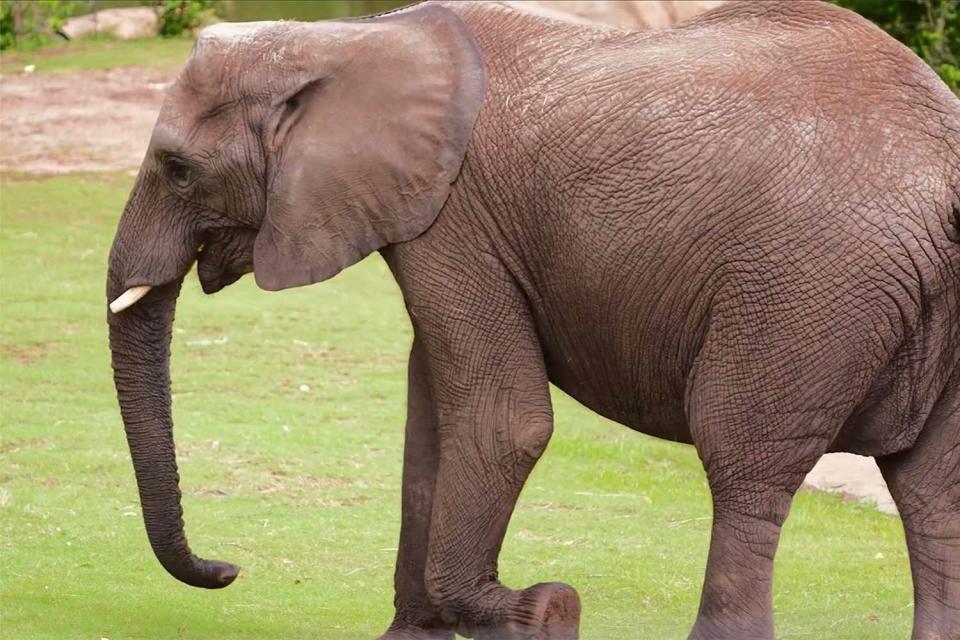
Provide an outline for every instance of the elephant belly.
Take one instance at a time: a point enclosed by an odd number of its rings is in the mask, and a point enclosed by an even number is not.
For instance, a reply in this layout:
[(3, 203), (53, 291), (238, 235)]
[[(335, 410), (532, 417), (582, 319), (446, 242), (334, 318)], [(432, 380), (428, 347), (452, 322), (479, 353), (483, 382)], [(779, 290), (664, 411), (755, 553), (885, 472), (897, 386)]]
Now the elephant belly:
[[(527, 293), (531, 301), (550, 381), (585, 406), (603, 416), (643, 433), (672, 441), (692, 442), (684, 406), (687, 379), (706, 330), (714, 268), (689, 261), (682, 265), (672, 252), (642, 243), (613, 246), (602, 229), (585, 229), (583, 234), (565, 240), (572, 245), (564, 253), (583, 257), (578, 260), (543, 259), (549, 266), (537, 271), (552, 276), (537, 279)], [(598, 237), (606, 251), (593, 251), (578, 244)], [(580, 218), (579, 223), (589, 225), (590, 221)]]
[[(669, 393), (666, 375), (655, 373), (659, 367), (652, 363), (630, 362), (627, 355), (612, 345), (600, 345), (604, 340), (584, 338), (578, 342), (587, 349), (572, 346), (577, 339), (552, 339), (544, 330), (540, 331), (547, 370), (550, 382), (586, 407), (604, 417), (642, 433), (672, 441), (692, 443), (690, 432), (684, 411), (682, 385), (675, 385), (676, 393)], [(637, 374), (644, 371), (651, 374)]]

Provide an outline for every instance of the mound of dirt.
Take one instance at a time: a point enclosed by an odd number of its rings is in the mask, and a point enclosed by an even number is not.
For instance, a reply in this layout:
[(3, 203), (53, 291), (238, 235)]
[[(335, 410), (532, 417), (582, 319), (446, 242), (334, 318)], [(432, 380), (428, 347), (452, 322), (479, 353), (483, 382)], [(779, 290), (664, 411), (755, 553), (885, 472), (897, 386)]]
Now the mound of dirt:
[(898, 513), (896, 506), (888, 491), (884, 480), (873, 458), (844, 453), (836, 453), (823, 456), (814, 469), (806, 478), (805, 485), (818, 490), (840, 493), (852, 499), (874, 502), (881, 512), (893, 515)]
[(88, 36), (108, 34), (118, 39), (124, 40), (153, 37), (158, 34), (159, 20), (158, 11), (151, 7), (127, 7), (123, 8), (107, 9), (86, 15), (69, 18), (62, 27), (62, 31), (71, 39), (75, 39)]

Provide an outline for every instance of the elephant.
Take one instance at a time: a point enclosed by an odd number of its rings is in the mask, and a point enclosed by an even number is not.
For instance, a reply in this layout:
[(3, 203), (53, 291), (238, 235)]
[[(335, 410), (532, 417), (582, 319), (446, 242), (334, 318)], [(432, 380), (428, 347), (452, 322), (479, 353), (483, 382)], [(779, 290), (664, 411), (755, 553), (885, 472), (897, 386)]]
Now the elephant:
[(107, 271), (108, 328), (115, 383), (150, 544), (163, 568), (189, 586), (221, 588), (235, 580), (237, 566), (194, 556), (185, 537), (170, 408), (170, 340), (178, 292), (194, 262), (204, 291), (213, 293), (252, 271), (260, 288), (271, 291), (318, 283), (378, 250), (399, 286), (412, 326), (394, 619), (383, 638), (578, 638), (581, 603), (575, 588), (557, 581), (512, 590), (498, 580), (498, 555), (518, 494), (552, 436), (551, 382), (593, 411), (638, 432), (695, 446), (713, 497), (711, 541), (692, 638), (774, 638), (771, 571), (782, 524), (804, 476), (825, 451), (875, 455), (900, 509), (912, 566), (915, 639), (960, 639), (960, 102), (919, 58), (863, 18), (823, 2), (731, 2), (675, 28), (645, 33), (559, 22), (494, 3), (428, 2), (377, 16), (340, 21), (219, 24), (205, 29), (167, 95), (113, 241)]

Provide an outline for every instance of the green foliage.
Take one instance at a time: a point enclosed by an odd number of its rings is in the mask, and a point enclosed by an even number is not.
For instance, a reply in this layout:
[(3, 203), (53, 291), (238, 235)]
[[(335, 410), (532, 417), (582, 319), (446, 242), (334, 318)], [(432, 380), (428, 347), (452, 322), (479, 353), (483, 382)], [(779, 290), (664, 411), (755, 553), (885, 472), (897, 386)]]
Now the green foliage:
[(309, 21), (374, 14), (392, 10), (408, 3), (412, 0), (230, 0), (220, 0), (217, 4), (217, 14), (228, 21), (237, 22), (265, 20), (294, 19), (302, 21)]
[(960, 0), (831, 0), (837, 4), (852, 10), (869, 19), (915, 52), (936, 70), (947, 85), (956, 93), (960, 94), (960, 64), (957, 59), (960, 54)]
[[(23, 50), (32, 50), (55, 41), (57, 32), (61, 29), (68, 18), (100, 9), (117, 7), (103, 3), (99, 4), (91, 0), (0, 0), (0, 49), (7, 49), (15, 46)], [(202, 25), (214, 15), (215, 0), (148, 0), (142, 3), (155, 7), (159, 17), (158, 34), (165, 38), (176, 37), (184, 34), (189, 35), (192, 30)]]
[(68, 0), (42, 0), (36, 1), (9, 0), (0, 2), (0, 51), (16, 46), (31, 49), (46, 44), (52, 41), (56, 32), (62, 27), (67, 18), (75, 14), (81, 6), (89, 4)]
[(44, 12), (47, 24), (50, 29), (54, 31), (59, 31), (63, 26), (67, 19), (73, 15), (76, 9), (77, 2), (61, 0), (46, 0), (40, 5), (45, 5)]
[(177, 37), (185, 34), (189, 35), (192, 30), (202, 25), (213, 13), (214, 8), (212, 0), (166, 0), (159, 4), (161, 8), (158, 33), (163, 38)]
[(0, 3), (0, 50), (6, 50), (16, 44), (16, 38), (14, 17), (11, 3)]

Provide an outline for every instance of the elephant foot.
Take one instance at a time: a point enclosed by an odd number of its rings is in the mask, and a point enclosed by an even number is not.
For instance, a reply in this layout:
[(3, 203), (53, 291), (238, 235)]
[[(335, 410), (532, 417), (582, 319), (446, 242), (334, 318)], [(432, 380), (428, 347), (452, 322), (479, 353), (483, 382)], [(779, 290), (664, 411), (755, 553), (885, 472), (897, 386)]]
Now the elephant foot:
[(701, 616), (697, 620), (687, 640), (773, 640), (775, 636), (772, 617), (759, 619), (727, 621), (722, 622)]
[(503, 624), (495, 628), (478, 629), (473, 636), (476, 640), (577, 640), (579, 636), (579, 626), (581, 606), (578, 594), (574, 588), (564, 583), (541, 583), (515, 593), (510, 604)]
[(378, 640), (454, 640), (454, 632), (451, 628), (445, 627), (440, 628), (434, 627), (427, 628), (414, 625), (394, 623)]

